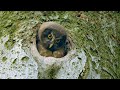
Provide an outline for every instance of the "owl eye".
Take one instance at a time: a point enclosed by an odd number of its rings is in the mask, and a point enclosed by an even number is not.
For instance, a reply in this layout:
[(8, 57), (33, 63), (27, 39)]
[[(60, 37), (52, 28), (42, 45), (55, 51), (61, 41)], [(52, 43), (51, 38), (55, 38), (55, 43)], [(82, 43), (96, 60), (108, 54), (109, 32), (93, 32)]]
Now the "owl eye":
[(50, 40), (52, 38), (52, 34), (49, 34), (48, 37)]

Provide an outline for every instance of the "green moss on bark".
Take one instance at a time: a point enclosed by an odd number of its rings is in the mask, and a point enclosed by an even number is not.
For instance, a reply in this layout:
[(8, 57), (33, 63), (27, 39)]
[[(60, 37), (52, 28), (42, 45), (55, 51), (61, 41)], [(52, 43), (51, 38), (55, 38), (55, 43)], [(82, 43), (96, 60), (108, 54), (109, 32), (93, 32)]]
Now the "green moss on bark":
[(3, 57), (2, 60), (4, 63), (7, 59), (7, 57)]
[[(120, 24), (120, 14), (119, 12), (111, 11), (110, 12), (106, 11), (90, 11), (86, 12), (82, 11), (44, 11), (40, 12), (36, 11), (6, 11), (2, 12), (1, 10), (0, 15), (0, 38), (5, 35), (9, 35), (9, 40), (5, 43), (5, 47), (9, 50), (13, 48), (13, 47), (16, 42), (13, 38), (17, 37), (24, 40), (22, 42), (23, 46), (28, 47), (27, 45), (29, 45), (31, 38), (35, 36), (35, 32), (31, 29), (39, 22), (40, 24), (47, 21), (53, 21), (59, 23), (65, 27), (69, 33), (69, 35), (74, 43), (76, 48), (79, 50), (82, 48), (86, 51), (88, 61), (90, 61), (92, 65), (92, 66), (101, 76), (101, 78), (120, 78), (120, 46)], [(94, 59), (93, 62), (91, 56), (98, 57), (100, 58), (97, 63)], [(20, 60), (26, 61), (30, 58), (26, 57), (25, 57)], [(99, 63), (98, 69), (96, 70), (95, 68)], [(5, 59), (7, 58), (3, 58), (3, 62)], [(86, 70), (87, 71), (90, 69)]]

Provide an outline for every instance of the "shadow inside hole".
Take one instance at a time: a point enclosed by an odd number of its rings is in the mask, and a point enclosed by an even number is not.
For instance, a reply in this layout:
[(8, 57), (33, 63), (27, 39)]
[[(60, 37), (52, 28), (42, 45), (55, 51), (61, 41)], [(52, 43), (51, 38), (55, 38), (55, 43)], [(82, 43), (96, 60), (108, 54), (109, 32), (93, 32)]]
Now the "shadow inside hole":
[[(53, 51), (48, 50), (46, 48), (47, 52), (46, 52), (45, 54), (41, 54), (40, 52), (45, 52), (39, 48), (40, 45), (43, 45), (41, 43), (38, 35), (38, 31), (36, 35), (36, 47), (38, 51), (41, 56), (46, 56), (46, 57), (55, 57), (55, 58), (61, 58), (67, 55), (70, 50), (70, 46), (71, 44), (70, 44), (71, 43), (70, 40), (67, 37), (66, 42), (64, 46), (65, 49), (63, 53), (65, 54), (61, 56), (58, 57), (56, 57), (53, 55)], [(46, 53), (52, 53), (51, 55), (48, 55), (48, 56), (46, 55)], [(45, 48), (44, 48), (45, 49)], [(57, 51), (57, 50), (56, 51)], [(55, 52), (55, 51), (54, 51)], [(59, 52), (58, 53), (59, 53)]]

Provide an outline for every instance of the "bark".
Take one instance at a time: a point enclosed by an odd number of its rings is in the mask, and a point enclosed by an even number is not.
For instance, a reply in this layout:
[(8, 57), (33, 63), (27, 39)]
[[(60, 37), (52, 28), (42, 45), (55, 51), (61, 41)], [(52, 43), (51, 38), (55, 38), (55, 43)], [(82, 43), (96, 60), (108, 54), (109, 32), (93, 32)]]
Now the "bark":
[[(0, 11), (0, 78), (3, 79), (19, 79), (55, 79), (110, 79), (116, 79), (120, 78), (120, 24), (119, 26), (120, 20), (120, 16), (119, 12), (116, 12), (112, 11), (108, 12), (98, 11), (100, 12), (92, 11), (87, 12), (79, 11), (46, 11), (42, 12), (36, 11), (10, 11), (12, 12), (6, 11)], [(66, 56), (62, 58), (44, 57), (39, 54), (36, 48), (36, 45), (35, 40), (36, 36), (37, 28), (39, 28), (42, 23), (47, 21), (53, 21), (58, 23), (65, 27), (72, 43), (72, 46), (70, 50)]]

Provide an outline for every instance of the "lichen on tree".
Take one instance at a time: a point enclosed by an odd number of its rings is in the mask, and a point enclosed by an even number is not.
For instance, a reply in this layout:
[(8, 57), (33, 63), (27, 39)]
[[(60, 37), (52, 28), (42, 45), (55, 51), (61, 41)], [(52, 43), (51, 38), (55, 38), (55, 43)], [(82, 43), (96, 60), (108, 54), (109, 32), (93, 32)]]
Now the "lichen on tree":
[[(93, 78), (102, 79), (116, 79), (120, 78), (120, 29), (119, 31), (120, 25), (120, 16), (119, 12), (113, 11), (87, 11), (40, 11), (0, 11), (0, 77), (1, 79), (5, 78), (14, 79), (20, 78), (21, 79), (26, 79), (30, 78), (35, 79), (41, 78), (48, 79), (46, 78), (52, 79), (50, 78), (57, 79), (55, 78), (62, 79), (95, 79)], [(70, 38), (73, 43), (73, 47), (66, 57), (59, 60), (55, 59), (57, 58), (49, 57), (48, 58), (44, 57), (38, 58), (31, 53), (31, 47), (32, 41), (30, 41), (36, 37), (36, 32), (34, 27), (39, 24), (40, 26), (43, 22), (47, 22), (48, 21), (52, 21), (58, 23), (66, 28)]]

